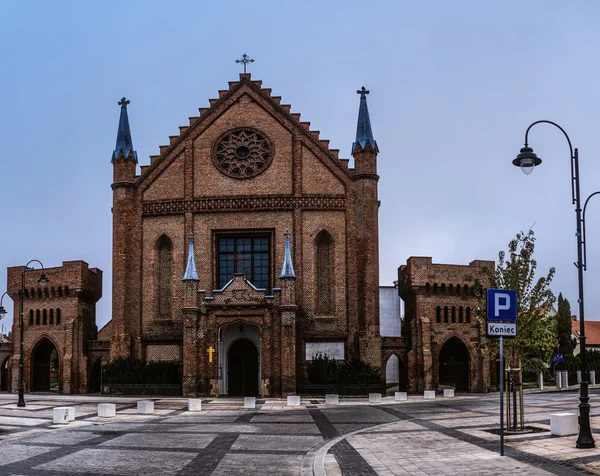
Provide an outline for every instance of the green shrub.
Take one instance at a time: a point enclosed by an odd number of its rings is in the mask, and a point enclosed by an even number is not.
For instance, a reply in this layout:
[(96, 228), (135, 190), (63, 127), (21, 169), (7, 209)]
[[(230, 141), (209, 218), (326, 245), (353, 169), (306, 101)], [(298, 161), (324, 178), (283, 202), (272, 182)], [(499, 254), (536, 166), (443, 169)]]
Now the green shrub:
[(533, 358), (523, 362), (523, 376), (525, 380), (535, 380), (540, 373), (547, 375), (548, 371), (546, 364), (541, 359), (537, 358)]
[(307, 362), (307, 373), (308, 383), (313, 384), (374, 384), (381, 383), (381, 375), (379, 370), (355, 357), (347, 361), (338, 361), (322, 354), (317, 354), (312, 360)]
[(106, 384), (177, 384), (181, 383), (181, 364), (176, 362), (145, 362), (141, 360), (132, 358), (116, 358), (102, 368), (102, 381)]

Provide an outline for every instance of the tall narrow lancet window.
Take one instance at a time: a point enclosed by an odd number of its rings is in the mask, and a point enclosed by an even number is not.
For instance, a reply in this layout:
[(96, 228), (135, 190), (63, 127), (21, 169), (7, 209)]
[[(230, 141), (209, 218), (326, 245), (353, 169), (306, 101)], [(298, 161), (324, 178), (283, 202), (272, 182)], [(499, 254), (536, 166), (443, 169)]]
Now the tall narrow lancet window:
[(155, 281), (156, 297), (158, 313), (159, 317), (171, 317), (172, 292), (172, 252), (173, 248), (171, 240), (167, 236), (163, 235), (156, 241), (155, 256)]
[(322, 315), (332, 315), (334, 311), (333, 284), (333, 241), (331, 236), (327, 231), (323, 230), (317, 236), (315, 241), (316, 249), (316, 268), (317, 308), (317, 314)]

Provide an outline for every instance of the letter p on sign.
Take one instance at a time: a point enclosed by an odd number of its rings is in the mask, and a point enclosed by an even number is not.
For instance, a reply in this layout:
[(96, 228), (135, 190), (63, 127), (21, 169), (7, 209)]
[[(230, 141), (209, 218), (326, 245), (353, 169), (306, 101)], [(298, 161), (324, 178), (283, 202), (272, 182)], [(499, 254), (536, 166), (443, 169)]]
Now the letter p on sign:
[(487, 289), (487, 321), (506, 321), (515, 322), (517, 313), (516, 291), (500, 289)]
[(494, 301), (495, 299), (494, 308), (494, 313), (496, 318), (499, 318), (501, 309), (503, 311), (509, 310), (511, 302), (509, 294), (503, 292), (499, 292), (494, 294)]

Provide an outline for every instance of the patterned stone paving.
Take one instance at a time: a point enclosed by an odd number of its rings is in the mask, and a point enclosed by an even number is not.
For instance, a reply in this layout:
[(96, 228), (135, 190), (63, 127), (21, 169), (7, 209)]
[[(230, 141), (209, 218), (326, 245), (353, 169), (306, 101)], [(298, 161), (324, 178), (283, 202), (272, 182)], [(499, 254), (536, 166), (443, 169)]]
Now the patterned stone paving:
[[(263, 399), (254, 410), (244, 410), (242, 399), (204, 400), (202, 412), (188, 413), (185, 399), (155, 399), (155, 415), (137, 415), (135, 399), (47, 395), (27, 395), (27, 408), (16, 408), (14, 395), (0, 394), (0, 476), (169, 475), (296, 475), (300, 476), (425, 475), (549, 475), (600, 474), (600, 449), (580, 450), (575, 449), (575, 437), (552, 437), (548, 431), (506, 437), (506, 456), (499, 457), (499, 437), (485, 430), (498, 428), (498, 395), (466, 395), (428, 400), (412, 395), (407, 402), (394, 402), (389, 396), (380, 404), (370, 404), (364, 399), (342, 399), (337, 406), (325, 405), (323, 399), (308, 399), (299, 407), (287, 407), (282, 399)], [(547, 431), (551, 412), (577, 410), (577, 394), (573, 392), (532, 393), (525, 395), (527, 424)], [(76, 421), (63, 425), (52, 424), (52, 407), (67, 405), (76, 406)], [(96, 417), (97, 403), (103, 401), (117, 403), (117, 417), (108, 419)], [(594, 406), (600, 389), (594, 389), (592, 399), (592, 427), (600, 428), (600, 408)], [(595, 435), (600, 442), (600, 431), (594, 430)]]

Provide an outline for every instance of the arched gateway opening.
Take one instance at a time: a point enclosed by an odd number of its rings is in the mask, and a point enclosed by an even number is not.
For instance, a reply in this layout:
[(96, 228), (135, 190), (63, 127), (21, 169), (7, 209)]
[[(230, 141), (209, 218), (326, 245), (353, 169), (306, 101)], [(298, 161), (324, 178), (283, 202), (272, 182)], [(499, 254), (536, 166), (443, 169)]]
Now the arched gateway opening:
[(48, 339), (44, 338), (38, 342), (32, 353), (31, 363), (32, 369), (31, 390), (44, 392), (51, 391), (58, 391), (59, 382), (58, 373), (58, 353), (56, 348), (52, 342)]
[(220, 373), (223, 377), (220, 384), (220, 393), (230, 396), (260, 396), (261, 370), (261, 356), (260, 352), (261, 340), (261, 331), (258, 326), (242, 321), (236, 321), (222, 327), (219, 331), (219, 357)]
[(439, 385), (444, 386), (452, 386), (461, 391), (469, 391), (469, 370), (470, 364), (469, 353), (467, 348), (459, 338), (452, 337), (445, 343), (440, 352), (438, 361), (439, 363)]
[(259, 368), (258, 351), (255, 345), (249, 339), (241, 338), (233, 342), (230, 347), (228, 353), (228, 396), (254, 396), (258, 395), (258, 372)]

